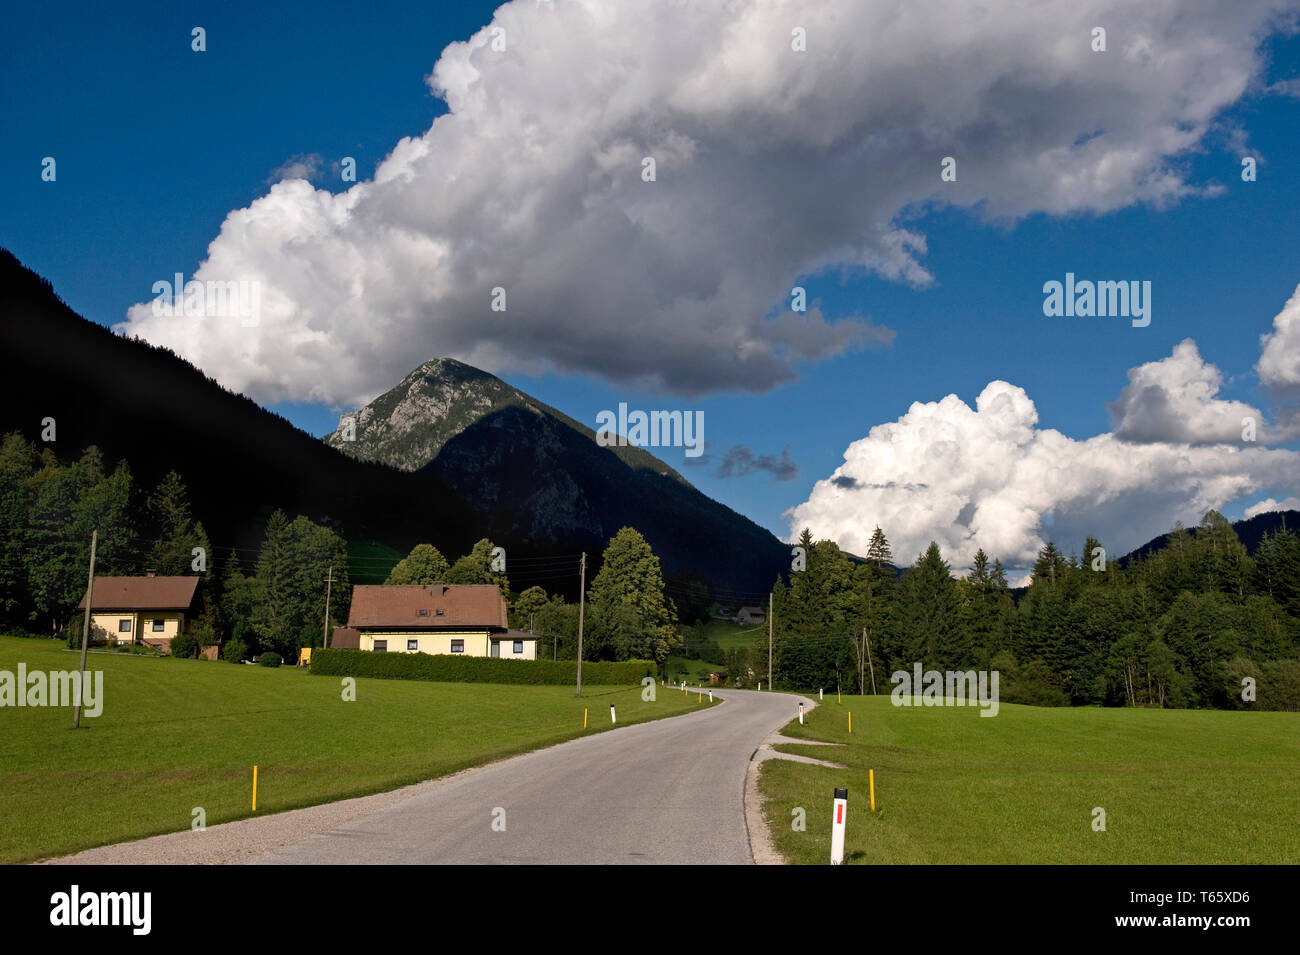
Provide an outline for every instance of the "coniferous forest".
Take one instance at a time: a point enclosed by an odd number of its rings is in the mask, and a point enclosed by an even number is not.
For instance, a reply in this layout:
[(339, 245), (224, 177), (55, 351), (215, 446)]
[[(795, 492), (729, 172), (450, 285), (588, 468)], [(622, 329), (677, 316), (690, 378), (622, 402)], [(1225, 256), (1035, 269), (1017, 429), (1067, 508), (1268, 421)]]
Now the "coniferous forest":
[[(1088, 538), (1078, 558), (1050, 541), (1039, 550), (1029, 587), (1013, 592), (1000, 562), (979, 551), (968, 574), (958, 579), (933, 542), (908, 568), (897, 573), (886, 534), (877, 527), (865, 560), (857, 563), (831, 542), (801, 538), (807, 566), (778, 583), (774, 594), (773, 673), (776, 683), (808, 689), (841, 687), (847, 692), (873, 692), (890, 692), (889, 674), (921, 663), (925, 669), (998, 669), (1003, 702), (1028, 704), (1300, 709), (1300, 535), (1286, 528), (1264, 535), (1252, 557), (1222, 514), (1210, 510), (1196, 529), (1176, 528), (1163, 547), (1126, 563), (1105, 559), (1101, 542)], [(733, 654), (730, 664), (767, 675), (767, 633), (746, 653)]]
[[(1300, 535), (1283, 524), (1260, 538), (1251, 554), (1225, 516), (1210, 510), (1195, 529), (1176, 528), (1158, 547), (1145, 548), (1123, 562), (1107, 558), (1101, 541), (1086, 538), (1079, 557), (1048, 541), (1038, 553), (1027, 588), (1011, 588), (1001, 562), (979, 550), (967, 574), (958, 577), (935, 543), (900, 571), (884, 530), (877, 528), (863, 559), (804, 532), (799, 543), (800, 562), (773, 586), (772, 673), (776, 688), (888, 693), (896, 670), (998, 670), (1004, 702), (1054, 706), (1087, 705), (1300, 710)], [(328, 614), (334, 624), (346, 620), (350, 584), (346, 541), (333, 528), (268, 508), (258, 548), (212, 543), (199, 514), (193, 514), (184, 477), (171, 471), (152, 487), (138, 485), (127, 461), (109, 465), (93, 446), (69, 462), (13, 433), (0, 446), (0, 619), (10, 627), (35, 633), (61, 632), (85, 590), (90, 530), (98, 530), (97, 575), (203, 573), (202, 609), (192, 634), (196, 645), (220, 644), (229, 659), (268, 649), (287, 656), (323, 640), (327, 573), (335, 586)], [(588, 583), (586, 659), (621, 659), (641, 654), (665, 663), (668, 653), (690, 641), (689, 626), (704, 616), (713, 589), (701, 581), (664, 580), (650, 546), (630, 528), (609, 542), (641, 555), (613, 592), (595, 557)], [(515, 595), (504, 582), (514, 625), (552, 638), (557, 658), (576, 656), (577, 604), (534, 585)], [(749, 685), (768, 676), (767, 627), (752, 644), (721, 653), (730, 679)], [(485, 567), (436, 575), (446, 582), (495, 582), (484, 557), (492, 543), (484, 538), (464, 560)]]

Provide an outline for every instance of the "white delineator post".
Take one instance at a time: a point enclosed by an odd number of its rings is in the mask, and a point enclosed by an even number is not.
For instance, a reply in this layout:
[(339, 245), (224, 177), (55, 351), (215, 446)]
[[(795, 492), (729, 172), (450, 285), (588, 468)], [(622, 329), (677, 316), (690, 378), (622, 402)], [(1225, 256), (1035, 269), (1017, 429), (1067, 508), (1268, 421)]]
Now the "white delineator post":
[(834, 793), (831, 846), (831, 865), (839, 865), (843, 862), (846, 825), (847, 803), (847, 789), (835, 788)]
[(804, 714), (803, 705), (801, 702), (799, 705), (799, 719), (800, 725), (804, 725)]
[(610, 707), (611, 719), (611, 723), (616, 723), (615, 705), (611, 703)]
[(819, 688), (819, 701), (824, 699), (823, 694), (823, 689)]

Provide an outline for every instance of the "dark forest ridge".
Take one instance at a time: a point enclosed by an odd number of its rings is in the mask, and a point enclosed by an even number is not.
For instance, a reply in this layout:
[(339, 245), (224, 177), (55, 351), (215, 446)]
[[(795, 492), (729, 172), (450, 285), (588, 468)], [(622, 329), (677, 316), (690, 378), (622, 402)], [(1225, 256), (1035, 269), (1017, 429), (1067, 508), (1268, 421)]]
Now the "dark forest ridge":
[[(426, 540), (448, 553), (463, 553), (485, 535), (518, 556), (598, 552), (622, 525), (636, 526), (649, 540), (668, 572), (695, 570), (722, 588), (765, 593), (789, 559), (788, 548), (767, 530), (699, 492), (670, 467), (639, 448), (600, 448), (591, 429), (477, 369), (448, 359), (427, 363), (371, 406), (436, 384), (455, 413), (414, 419), (406, 432), (359, 429), (361, 454), (343, 454), (244, 396), (231, 392), (170, 350), (121, 336), (78, 315), (57, 297), (50, 283), (0, 249), (0, 344), (20, 375), (6, 375), (0, 387), (0, 432), (18, 431), (39, 442), (44, 418), (54, 418), (57, 438), (51, 446), (60, 459), (72, 459), (94, 444), (110, 463), (125, 459), (140, 483), (153, 486), (170, 470), (181, 472), (214, 545), (257, 546), (271, 510), (278, 508), (328, 524), (349, 539), (375, 539), (403, 552)], [(422, 440), (419, 456), (404, 455), (403, 440)]]

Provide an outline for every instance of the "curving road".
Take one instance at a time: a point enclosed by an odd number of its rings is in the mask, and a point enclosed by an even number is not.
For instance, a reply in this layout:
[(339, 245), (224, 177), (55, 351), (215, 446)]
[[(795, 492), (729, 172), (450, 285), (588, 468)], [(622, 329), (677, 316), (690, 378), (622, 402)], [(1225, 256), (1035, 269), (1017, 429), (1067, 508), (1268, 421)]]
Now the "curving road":
[(83, 852), (56, 861), (80, 863), (429, 864), (695, 864), (702, 858), (719, 865), (753, 863), (746, 823), (744, 789), (749, 758), (766, 737), (796, 717), (800, 696), (779, 693), (727, 690), (714, 693), (725, 702), (709, 709), (594, 735), (395, 792), (213, 827), (200, 834), (178, 833)]

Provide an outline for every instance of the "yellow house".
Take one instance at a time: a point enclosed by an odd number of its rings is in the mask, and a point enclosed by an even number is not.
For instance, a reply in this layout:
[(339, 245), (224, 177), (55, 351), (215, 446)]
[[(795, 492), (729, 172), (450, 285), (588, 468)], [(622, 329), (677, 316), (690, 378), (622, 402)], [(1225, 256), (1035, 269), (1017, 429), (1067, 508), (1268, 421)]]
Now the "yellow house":
[(523, 659), (536, 659), (537, 638), (531, 634), (508, 630), (506, 600), (496, 585), (355, 585), (347, 625), (334, 631), (331, 648), (349, 648), (383, 652), (446, 654)]
[[(195, 612), (198, 576), (161, 577), (150, 575), (142, 577), (96, 577), (93, 584), (91, 614), (91, 634), (112, 644), (146, 644), (166, 651), (176, 635), (184, 631)], [(84, 613), (87, 599), (84, 594), (77, 608)]]

